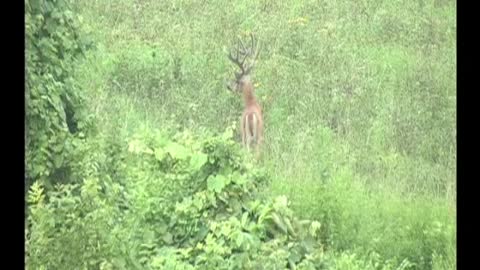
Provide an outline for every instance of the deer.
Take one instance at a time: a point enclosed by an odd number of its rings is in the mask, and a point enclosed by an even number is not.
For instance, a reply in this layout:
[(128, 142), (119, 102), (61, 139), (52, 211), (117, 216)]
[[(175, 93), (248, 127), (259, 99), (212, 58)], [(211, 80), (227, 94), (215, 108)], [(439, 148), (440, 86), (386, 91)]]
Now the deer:
[[(263, 142), (264, 125), (262, 111), (261, 107), (257, 101), (254, 92), (254, 85), (251, 78), (251, 72), (254, 67), (259, 54), (259, 48), (258, 43), (252, 34), (250, 34), (251, 42), (251, 46), (247, 49), (241, 39), (239, 39), (233, 54), (231, 49), (228, 55), (229, 60), (239, 68), (241, 72), (235, 72), (235, 79), (232, 83), (227, 84), (227, 88), (234, 93), (241, 93), (243, 97), (244, 107), (240, 122), (241, 126), (240, 126), (242, 141), (242, 145), (249, 151), (254, 148), (258, 160), (260, 152), (260, 147)], [(245, 62), (248, 57), (254, 58), (248, 66)]]

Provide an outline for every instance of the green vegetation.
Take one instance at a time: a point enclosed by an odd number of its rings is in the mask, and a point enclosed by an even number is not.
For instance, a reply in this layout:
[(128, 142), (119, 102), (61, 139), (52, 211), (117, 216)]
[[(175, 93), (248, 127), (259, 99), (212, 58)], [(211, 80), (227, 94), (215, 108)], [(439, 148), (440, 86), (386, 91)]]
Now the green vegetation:
[[(26, 0), (27, 89), (27, 174), (29, 182), (25, 261), (28, 269), (456, 269), (456, 3), (452, 1), (276, 1), (90, 0)], [(243, 100), (226, 90), (224, 81), (233, 78), (234, 68), (225, 55), (235, 38), (252, 32), (261, 40), (262, 50), (254, 72), (257, 97), (263, 108), (266, 128), (262, 160), (257, 163), (240, 148), (237, 128)]]

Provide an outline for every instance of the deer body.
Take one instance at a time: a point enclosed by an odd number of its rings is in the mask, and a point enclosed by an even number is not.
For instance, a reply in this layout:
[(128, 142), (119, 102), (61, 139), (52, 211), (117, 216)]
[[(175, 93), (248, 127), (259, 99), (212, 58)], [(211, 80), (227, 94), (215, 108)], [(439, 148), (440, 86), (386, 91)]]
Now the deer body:
[(253, 85), (248, 77), (243, 79), (239, 86), (241, 87), (245, 108), (242, 115), (241, 122), (241, 130), (242, 142), (245, 147), (249, 150), (254, 147), (258, 153), (260, 146), (263, 140), (263, 119), (261, 107), (260, 107), (255, 98), (253, 91)]

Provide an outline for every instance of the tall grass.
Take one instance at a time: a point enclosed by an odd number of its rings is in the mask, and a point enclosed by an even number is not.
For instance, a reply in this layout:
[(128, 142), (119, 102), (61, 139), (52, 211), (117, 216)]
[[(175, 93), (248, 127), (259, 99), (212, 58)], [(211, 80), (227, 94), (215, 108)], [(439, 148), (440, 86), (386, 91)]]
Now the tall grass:
[(226, 91), (224, 81), (232, 78), (234, 68), (225, 56), (235, 37), (253, 31), (264, 44), (254, 74), (257, 96), (264, 109), (266, 128), (263, 164), (276, 179), (270, 189), (271, 194), (287, 194), (299, 215), (322, 220), (324, 239), (332, 250), (349, 250), (365, 256), (374, 253), (387, 260), (408, 258), (419, 269), (450, 269), (456, 266), (455, 210), (456, 198), (456, 7), (455, 1), (252, 1), (182, 1), (87, 0), (79, 2), (77, 7), (84, 20), (84, 30), (89, 31), (96, 41), (97, 47), (79, 69), (78, 76), (84, 88), (89, 89), (90, 99), (89, 106), (96, 112), (101, 131), (118, 136), (142, 124), (162, 128), (174, 122), (181, 128), (222, 130), (233, 123), (237, 124), (242, 106), (240, 98)]

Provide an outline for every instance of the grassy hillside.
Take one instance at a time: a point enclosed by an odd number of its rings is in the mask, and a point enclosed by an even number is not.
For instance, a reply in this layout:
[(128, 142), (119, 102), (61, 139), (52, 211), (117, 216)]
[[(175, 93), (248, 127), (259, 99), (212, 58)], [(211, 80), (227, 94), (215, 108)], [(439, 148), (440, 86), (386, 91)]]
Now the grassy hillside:
[(87, 92), (87, 107), (96, 114), (99, 133), (120, 139), (129, 136), (140, 127), (189, 129), (221, 132), (230, 125), (237, 128), (242, 106), (242, 99), (226, 90), (224, 82), (233, 78), (234, 67), (225, 54), (237, 36), (255, 33), (263, 46), (254, 74), (257, 96), (263, 108), (266, 126), (264, 153), (261, 164), (274, 179), (267, 192), (272, 195), (287, 195), (294, 211), (303, 218), (320, 220), (321, 236), (326, 249), (339, 254), (336, 269), (367, 269), (353, 262), (353, 257), (379, 257), (386, 265), (389, 261), (397, 265), (407, 258), (414, 269), (456, 269), (456, 5), (454, 1), (275, 1), (269, 0), (225, 1), (85, 0), (77, 2), (76, 10), (82, 17), (82, 30), (89, 33), (96, 45), (77, 69), (78, 82)]

